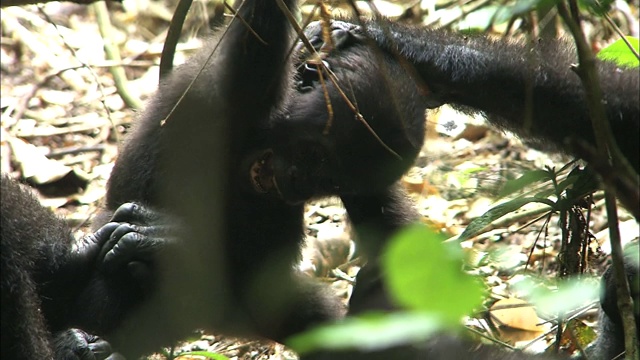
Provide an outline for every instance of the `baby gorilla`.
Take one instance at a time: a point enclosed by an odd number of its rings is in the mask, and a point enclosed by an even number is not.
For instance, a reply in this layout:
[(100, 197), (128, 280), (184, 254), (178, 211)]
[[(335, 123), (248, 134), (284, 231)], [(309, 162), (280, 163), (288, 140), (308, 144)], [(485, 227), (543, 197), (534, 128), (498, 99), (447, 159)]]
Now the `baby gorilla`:
[[(393, 307), (386, 298), (375, 267), (376, 256), (390, 234), (416, 216), (398, 187), (392, 184), (408, 167), (421, 147), (424, 133), (424, 109), (448, 103), (468, 112), (483, 112), (493, 124), (513, 131), (525, 139), (579, 156), (586, 154), (568, 143), (579, 143), (594, 147), (595, 141), (587, 110), (585, 93), (577, 75), (568, 69), (576, 60), (570, 44), (554, 41), (535, 46), (533, 51), (522, 44), (494, 41), (480, 37), (465, 37), (440, 30), (418, 29), (392, 23), (366, 22), (361, 26), (335, 21), (331, 25), (333, 44), (325, 46), (320, 23), (311, 24), (305, 32), (311, 44), (320, 54), (299, 65), (297, 101), (289, 107), (285, 116), (274, 118), (272, 131), (275, 139), (266, 175), (258, 177), (262, 189), (269, 189), (291, 202), (303, 201), (318, 195), (340, 194), (374, 265), (360, 274), (350, 304), (352, 311), (369, 307), (371, 298), (381, 297), (384, 302), (377, 307)], [(638, 136), (640, 120), (638, 71), (619, 69), (613, 64), (598, 62), (598, 69), (605, 94), (605, 106), (615, 139), (634, 169), (638, 171)], [(606, 305), (614, 292), (607, 291), (604, 298), (603, 334), (596, 351), (611, 356), (623, 351), (621, 330), (609, 333), (618, 309)], [(418, 350), (404, 348), (390, 354), (422, 357), (448, 347), (445, 341), (436, 339)], [(386, 102), (377, 89), (393, 89)], [(637, 267), (627, 267), (630, 278), (637, 279)], [(320, 67), (321, 63), (331, 70), (338, 82), (330, 81), (330, 74)], [(428, 85), (428, 91), (419, 85), (420, 79)], [(442, 356), (449, 359), (453, 353), (444, 351)], [(351, 107), (344, 100), (345, 95), (355, 105)], [(472, 353), (463, 354), (482, 357), (482, 352)], [(530, 104), (534, 110), (527, 116)], [(361, 121), (363, 113), (368, 126)], [(401, 155), (396, 157), (389, 148)], [(469, 349), (472, 345), (455, 348)]]
[[(594, 160), (585, 149), (594, 149), (596, 144), (587, 105), (587, 97), (577, 74), (569, 69), (577, 60), (572, 44), (561, 41), (544, 41), (530, 46), (518, 43), (415, 27), (382, 20), (363, 22), (361, 26), (335, 20), (330, 25), (334, 44), (324, 45), (321, 23), (311, 23), (305, 32), (314, 48), (320, 52), (320, 60), (314, 56), (300, 66), (299, 85), (296, 101), (287, 108), (287, 114), (273, 119), (273, 173), (273, 178), (280, 195), (288, 201), (304, 201), (314, 196), (334, 194), (345, 195), (362, 194), (364, 188), (373, 194), (372, 181), (380, 194), (407, 170), (421, 148), (424, 137), (424, 110), (447, 103), (466, 112), (479, 112), (486, 115), (490, 123), (513, 132), (529, 141), (551, 149), (560, 149), (589, 161)], [(640, 90), (640, 76), (638, 70), (619, 68), (613, 63), (596, 61), (604, 96), (603, 103), (616, 142), (636, 173), (640, 170), (640, 103), (636, 95)], [(339, 81), (333, 82), (319, 64), (326, 64)], [(637, 212), (637, 204), (630, 204), (630, 210)]]

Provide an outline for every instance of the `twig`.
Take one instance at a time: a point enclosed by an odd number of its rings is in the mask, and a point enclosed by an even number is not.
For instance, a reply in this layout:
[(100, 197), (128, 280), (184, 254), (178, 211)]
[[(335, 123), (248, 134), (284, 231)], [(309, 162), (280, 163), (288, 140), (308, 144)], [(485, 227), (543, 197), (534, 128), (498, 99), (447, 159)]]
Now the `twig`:
[(162, 79), (173, 69), (173, 61), (176, 49), (186, 17), (192, 3), (192, 0), (180, 0), (175, 10), (169, 26), (165, 42), (162, 50), (159, 73), (160, 79)]
[[(586, 93), (588, 110), (592, 117), (592, 123), (599, 155), (603, 159), (607, 159), (607, 149), (611, 152), (613, 165), (623, 176), (632, 173), (637, 177), (627, 160), (621, 153), (613, 137), (602, 101), (602, 92), (596, 67), (595, 57), (587, 43), (585, 36), (579, 23), (579, 17), (575, 0), (569, 0), (570, 11), (565, 2), (558, 2), (557, 6), (559, 13), (569, 28), (575, 40), (579, 62), (579, 66), (576, 71), (582, 81)], [(612, 249), (613, 269), (616, 282), (618, 306), (620, 310), (625, 332), (626, 359), (638, 359), (638, 342), (632, 302), (627, 279), (624, 268), (623, 254), (618, 226), (618, 219), (615, 201), (615, 189), (613, 176), (602, 176), (605, 186), (605, 201), (609, 223), (610, 240)]]
[[(108, 10), (104, 2), (97, 2), (89, 6), (95, 11), (95, 12), (100, 33), (103, 39), (105, 54), (107, 59), (122, 62), (117, 46), (113, 43), (112, 38), (113, 29), (112, 29)], [(119, 94), (127, 106), (137, 110), (142, 107), (142, 102), (128, 90), (127, 82), (128, 83), (125, 72), (123, 67), (119, 66), (109, 67), (109, 69), (114, 79), (114, 83)]]

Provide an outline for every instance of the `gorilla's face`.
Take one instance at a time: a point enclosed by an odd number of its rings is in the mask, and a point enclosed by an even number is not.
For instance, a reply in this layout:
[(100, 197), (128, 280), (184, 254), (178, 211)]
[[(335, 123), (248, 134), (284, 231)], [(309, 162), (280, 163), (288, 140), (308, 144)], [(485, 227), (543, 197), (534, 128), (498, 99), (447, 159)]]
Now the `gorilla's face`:
[(341, 159), (335, 152), (331, 136), (322, 136), (322, 130), (314, 131), (315, 127), (308, 124), (299, 128), (287, 126), (278, 127), (278, 136), (270, 148), (262, 151), (253, 156), (249, 169), (249, 173), (253, 191), (257, 193), (280, 198), (289, 203), (296, 204), (318, 196), (331, 195), (338, 195), (348, 188), (350, 172), (343, 170)]
[(386, 85), (385, 76), (407, 76), (396, 62), (387, 65), (383, 72), (371, 56), (366, 56), (362, 48), (354, 47), (327, 57), (324, 61), (335, 75), (335, 83), (326, 72), (321, 78), (317, 65), (308, 61), (297, 66), (296, 89), (288, 99), (285, 112), (273, 117), (269, 132), (271, 147), (257, 155), (249, 170), (254, 191), (280, 197), (289, 203), (299, 203), (319, 196), (374, 193), (387, 187), (400, 178), (413, 162), (422, 144), (424, 137), (424, 109), (412, 89), (399, 91)]

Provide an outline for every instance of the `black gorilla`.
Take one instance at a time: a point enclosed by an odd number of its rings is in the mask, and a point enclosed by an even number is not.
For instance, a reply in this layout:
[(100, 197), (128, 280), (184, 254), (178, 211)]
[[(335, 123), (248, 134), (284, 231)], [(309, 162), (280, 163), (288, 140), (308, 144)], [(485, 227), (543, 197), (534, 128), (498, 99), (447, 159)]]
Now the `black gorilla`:
[[(439, 30), (420, 29), (387, 22), (366, 22), (363, 27), (335, 20), (331, 25), (334, 42), (331, 52), (323, 54), (322, 60), (336, 76), (338, 85), (356, 106), (357, 113), (348, 106), (326, 72), (321, 83), (317, 58), (298, 66), (298, 91), (284, 116), (275, 117), (272, 123), (273, 151), (272, 168), (262, 171), (273, 176), (260, 177), (263, 188), (277, 188), (278, 194), (288, 201), (300, 201), (321, 195), (339, 194), (362, 240), (360, 244), (374, 260), (358, 279), (351, 301), (360, 307), (382, 291), (376, 277), (375, 258), (391, 233), (418, 217), (399, 187), (393, 184), (415, 159), (424, 140), (424, 109), (448, 103), (468, 112), (484, 112), (491, 123), (515, 132), (522, 137), (545, 146), (564, 150), (578, 156), (585, 155), (572, 146), (567, 146), (567, 140), (581, 141), (590, 145), (595, 144), (584, 92), (578, 76), (568, 68), (575, 60), (571, 44), (554, 41), (541, 43), (532, 50), (521, 44), (458, 35)], [(640, 131), (639, 74), (635, 69), (618, 69), (614, 64), (599, 62), (598, 67), (614, 138), (637, 172), (640, 151), (637, 139)], [(304, 32), (316, 50), (324, 50), (320, 23), (312, 23)], [(363, 115), (373, 132), (358, 120), (357, 112)], [(400, 160), (381, 144), (386, 144), (402, 156)], [(384, 96), (389, 89), (392, 96)]]
[[(281, 113), (291, 97), (291, 65), (286, 56), (293, 44), (293, 29), (275, 1), (248, 0), (239, 7), (238, 14), (245, 22), (235, 19), (186, 64), (175, 69), (161, 84), (124, 144), (109, 180), (104, 219), (123, 203), (133, 201), (158, 209), (181, 222), (185, 230), (181, 235), (186, 246), (174, 245), (158, 263), (158, 290), (144, 305), (123, 320), (121, 327), (104, 335), (114, 347), (127, 356), (135, 357), (182, 339), (196, 328), (206, 328), (221, 332), (261, 336), (281, 341), (313, 324), (343, 316), (344, 305), (324, 292), (324, 287), (293, 275), (292, 267), (299, 259), (299, 249), (303, 236), (303, 204), (291, 205), (276, 197), (266, 196), (254, 188), (253, 177), (264, 172), (270, 159), (261, 152), (266, 148), (270, 115)], [(288, 0), (284, 3), (292, 9), (296, 1)], [(95, 222), (99, 227), (104, 220)]]
[[(288, 51), (292, 44), (292, 28), (274, 1), (245, 1), (238, 13), (246, 22), (235, 21), (207, 45), (203, 51), (164, 80), (123, 147), (109, 183), (104, 220), (123, 202), (134, 201), (157, 208), (184, 223), (187, 246), (172, 247), (171, 257), (160, 260), (158, 292), (107, 338), (127, 355), (140, 355), (177, 340), (196, 327), (258, 335), (280, 340), (313, 324), (341, 316), (340, 305), (325, 294), (322, 288), (291, 276), (291, 266), (296, 262), (302, 233), (303, 201), (315, 196), (340, 195), (358, 231), (370, 233), (364, 246), (374, 258), (389, 234), (418, 217), (395, 182), (411, 164), (422, 144), (424, 135), (424, 110), (450, 100), (501, 116), (512, 129), (524, 129), (520, 120), (526, 107), (522, 87), (532, 74), (528, 63), (509, 60), (526, 52), (522, 46), (485, 42), (482, 49), (465, 48), (466, 42), (454, 36), (437, 33), (432, 48), (419, 31), (392, 28), (395, 35), (407, 31), (407, 38), (400, 36), (400, 51), (418, 71), (409, 73), (390, 51), (375, 51), (349, 26), (337, 51), (325, 58), (353, 106), (348, 106), (334, 84), (326, 80), (324, 88), (302, 71), (299, 86), (293, 89)], [(583, 92), (571, 73), (550, 70), (545, 66), (539, 84), (534, 83), (535, 104), (544, 116), (533, 115), (535, 126), (552, 131), (539, 135), (547, 141), (559, 143), (565, 138), (552, 130), (566, 131), (563, 125), (578, 126), (587, 141), (593, 142), (585, 126)], [(610, 109), (623, 113), (622, 123), (627, 129), (614, 126), (614, 133), (627, 138), (629, 128), (637, 130), (637, 99), (624, 98), (607, 103)], [(482, 78), (493, 93), (486, 104), (450, 96), (462, 94), (472, 96), (484, 90), (456, 80)], [(627, 74), (606, 81), (637, 89), (637, 75)], [(496, 67), (512, 71), (499, 71), (484, 64), (492, 48), (510, 54), (494, 59)], [(431, 95), (417, 84), (422, 77), (434, 91)], [(190, 282), (194, 275), (211, 277), (205, 283)], [(543, 61), (569, 60), (560, 53)], [(576, 123), (557, 121), (562, 115), (572, 116)], [(515, 100), (505, 105), (494, 100), (501, 97)], [(432, 73), (447, 86), (442, 86), (428, 76)], [(474, 89), (471, 95), (461, 91), (468, 86)], [(436, 56), (435, 65), (429, 64), (430, 56)], [(456, 46), (446, 47), (447, 38)]]
[[(113, 319), (122, 317), (127, 310), (118, 305), (124, 301), (130, 301), (132, 307), (144, 296), (144, 286), (154, 277), (145, 270), (152, 260), (143, 249), (134, 249), (137, 245), (152, 238), (165, 242), (159, 236), (165, 221), (133, 204), (125, 204), (116, 211), (112, 220), (92, 234), (76, 240), (65, 222), (43, 207), (29, 191), (3, 174), (1, 178), (1, 269), (2, 311), (1, 354), (3, 359), (103, 359), (110, 355), (111, 349), (107, 342), (87, 332), (103, 332), (113, 326)], [(148, 226), (150, 220), (159, 220), (159, 226)]]
[[(587, 108), (585, 94), (577, 74), (570, 70), (570, 65), (576, 61), (571, 44), (556, 41), (542, 42), (532, 48), (520, 44), (455, 34), (440, 30), (421, 29), (388, 22), (366, 22), (363, 27), (335, 20), (331, 25), (335, 47), (323, 59), (336, 76), (339, 84), (381, 140), (374, 138), (371, 131), (356, 119), (356, 113), (347, 107), (335, 84), (325, 79), (323, 87), (315, 70), (303, 72), (301, 88), (286, 115), (273, 120), (273, 179), (282, 197), (289, 201), (302, 201), (318, 195), (340, 194), (351, 217), (372, 206), (350, 206), (353, 194), (375, 193), (370, 182), (378, 186), (378, 193), (386, 193), (387, 187), (406, 171), (421, 147), (424, 133), (424, 109), (447, 103), (469, 112), (483, 112), (491, 123), (514, 132), (527, 140), (565, 150), (577, 156), (586, 155), (568, 144), (568, 139), (594, 146), (595, 141)], [(640, 76), (637, 69), (618, 69), (615, 64), (598, 61), (597, 65), (604, 95), (603, 100), (615, 140), (636, 171), (640, 170), (640, 104), (637, 95), (640, 90)], [(305, 32), (316, 49), (322, 49), (323, 43), (320, 23), (312, 23)], [(401, 161), (380, 144), (387, 144), (401, 155)], [(333, 116), (325, 104), (325, 88), (332, 106)], [(390, 89), (394, 96), (385, 97), (384, 89)], [(428, 85), (427, 94), (421, 85), (421, 80)]]
[[(346, 61), (342, 61), (341, 83), (353, 82), (347, 93), (368, 123), (384, 129), (384, 142), (392, 151), (380, 149), (380, 144), (342, 101), (334, 101), (335, 121), (328, 137), (317, 136), (313, 125), (307, 126), (309, 137), (302, 132), (287, 134), (286, 124), (305, 119), (308, 124), (326, 123), (324, 94), (292, 86), (293, 69), (287, 55), (293, 44), (292, 28), (274, 2), (247, 1), (238, 12), (252, 29), (235, 20), (197, 55), (163, 81), (122, 148), (109, 182), (104, 217), (124, 202), (133, 201), (152, 206), (179, 219), (184, 225), (189, 246), (178, 246), (171, 251), (172, 258), (161, 261), (159, 290), (157, 294), (115, 333), (106, 335), (112, 344), (126, 355), (139, 355), (182, 338), (190, 329), (206, 327), (218, 331), (261, 336), (280, 341), (314, 323), (339, 318), (343, 312), (341, 304), (318, 285), (292, 276), (292, 265), (297, 262), (303, 233), (303, 201), (313, 196), (332, 194), (359, 195), (350, 204), (352, 222), (373, 221), (368, 212), (387, 208), (378, 236), (385, 238), (395, 229), (418, 220), (418, 216), (399, 188), (392, 185), (411, 164), (423, 142), (424, 124), (413, 119), (422, 118), (430, 99), (405, 86), (412, 78), (394, 61), (366, 69), (367, 80), (386, 79), (389, 86), (362, 86), (362, 69), (355, 69)], [(325, 168), (337, 177), (343, 174), (323, 165), (336, 162), (327, 156), (339, 157), (348, 172), (318, 187), (314, 182), (315, 174), (304, 176), (303, 171), (318, 164), (319, 180)], [(272, 180), (286, 164), (288, 154), (305, 165), (298, 174), (293, 168), (289, 173), (291, 185)], [(279, 142), (303, 144), (293, 153), (279, 151)], [(189, 285), (183, 280), (194, 278), (194, 274), (208, 274), (208, 282)], [(171, 265), (184, 262), (198, 263), (199, 268)], [(352, 137), (358, 141), (358, 146), (345, 145)], [(169, 329), (161, 334), (154, 335), (158, 327)], [(335, 153), (324, 153), (335, 143)], [(149, 331), (155, 336), (137, 336)], [(331, 97), (336, 98), (336, 90), (330, 89)], [(172, 316), (158, 317), (157, 313), (168, 314)]]
[[(595, 144), (583, 91), (577, 75), (568, 69), (574, 58), (569, 44), (554, 42), (537, 47), (535, 53), (521, 45), (493, 41), (483, 38), (469, 38), (441, 31), (411, 28), (397, 24), (368, 22), (362, 27), (336, 20), (331, 26), (334, 43), (331, 51), (322, 58), (348, 94), (354, 89), (383, 86), (391, 80), (395, 86), (419, 90), (415, 81), (403, 82), (398, 76), (367, 83), (370, 66), (394, 68), (400, 64), (399, 55), (429, 87), (428, 101), (415, 102), (416, 106), (435, 106), (448, 102), (463, 110), (484, 112), (492, 123), (546, 146), (551, 145), (578, 156), (585, 154), (568, 145), (566, 140), (578, 140), (590, 145)], [(330, 194), (340, 187), (343, 200), (357, 231), (374, 244), (364, 244), (376, 253), (397, 225), (397, 212), (408, 214), (406, 200), (395, 186), (368, 195), (338, 184), (354, 184), (357, 180), (347, 179), (353, 169), (377, 167), (403, 172), (407, 169), (370, 136), (369, 144), (363, 141), (369, 131), (355, 120), (343, 121), (336, 115), (328, 135), (325, 122), (330, 116), (327, 107), (312, 106), (328, 88), (334, 114), (344, 114), (349, 110), (336, 110), (341, 100), (334, 84), (326, 80), (322, 86), (318, 71), (308, 65), (300, 77), (302, 93), (288, 116), (274, 125), (277, 140), (274, 146), (274, 180), (283, 197), (296, 200), (319, 194)], [(638, 97), (639, 77), (637, 70), (620, 70), (614, 64), (597, 63), (605, 95), (605, 104), (615, 139), (634, 168), (638, 172), (638, 138), (640, 114)], [(592, 351), (599, 358), (612, 358), (624, 350), (622, 329), (610, 275), (605, 275), (603, 298), (602, 334)], [(437, 358), (438, 353), (445, 358), (456, 357), (454, 353), (444, 350), (451, 345), (471, 358), (485, 358), (487, 349), (471, 353), (472, 345), (458, 339), (436, 338), (428, 343), (379, 353), (345, 353), (345, 358), (395, 355), (404, 358)], [(362, 270), (350, 302), (350, 314), (374, 308), (394, 307), (387, 299), (375, 265)], [(409, 131), (404, 139), (411, 144), (418, 138), (410, 132), (421, 128), (424, 119), (420, 114), (424, 107), (417, 109), (409, 107), (405, 117), (391, 118), (391, 125), (401, 121)], [(385, 143), (398, 142), (397, 133), (385, 131), (389, 119), (372, 116), (369, 123)], [(638, 320), (638, 263), (627, 261), (626, 270), (632, 285)], [(320, 23), (313, 23), (305, 31), (316, 51), (324, 48)], [(371, 105), (358, 107), (359, 111), (373, 110), (381, 98), (359, 98), (356, 90), (354, 103)], [(320, 162), (310, 162), (297, 155), (310, 150)], [(402, 155), (412, 160), (420, 146), (413, 150)], [(528, 100), (533, 108), (527, 125)], [(362, 181), (370, 181), (372, 174), (366, 174)], [(358, 151), (359, 157), (344, 156)], [(330, 359), (339, 355), (331, 352)], [(352, 139), (358, 139), (356, 147)], [(527, 99), (528, 90), (532, 97)]]

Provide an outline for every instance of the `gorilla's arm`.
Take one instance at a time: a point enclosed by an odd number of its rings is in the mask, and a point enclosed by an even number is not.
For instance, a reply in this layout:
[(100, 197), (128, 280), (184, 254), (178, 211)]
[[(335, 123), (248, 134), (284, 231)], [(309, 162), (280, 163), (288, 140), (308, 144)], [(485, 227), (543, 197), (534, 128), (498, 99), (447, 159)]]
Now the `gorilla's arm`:
[[(235, 19), (186, 64), (177, 68), (164, 80), (131, 131), (111, 174), (107, 194), (107, 210), (103, 219), (124, 202), (135, 201), (167, 213), (183, 222), (188, 233), (179, 236), (184, 243), (159, 261), (158, 290), (109, 337), (111, 343), (128, 356), (140, 355), (183, 338), (193, 329), (206, 328), (229, 333), (258, 335), (279, 340), (314, 323), (341, 315), (339, 300), (325, 301), (317, 286), (304, 286), (292, 279), (292, 268), (298, 257), (303, 234), (303, 205), (286, 203), (272, 192), (274, 185), (262, 181), (270, 176), (272, 163), (267, 144), (271, 114), (281, 112), (291, 84), (291, 65), (287, 57), (292, 46), (292, 27), (275, 0), (238, 1), (238, 14), (243, 20)], [(284, 5), (294, 8), (295, 1), (287, 0)]]
[[(420, 217), (416, 210), (404, 191), (401, 184), (396, 183), (385, 190), (374, 194), (350, 195), (343, 195), (341, 198), (349, 216), (349, 219), (356, 228), (358, 236), (366, 237), (368, 241), (361, 245), (365, 247), (366, 254), (379, 254), (385, 242), (384, 240), (394, 235), (395, 232), (408, 225), (418, 222)], [(373, 242), (368, 240), (372, 238), (376, 239)]]
[(358, 246), (362, 247), (368, 258), (367, 264), (359, 271), (357, 278), (357, 284), (354, 288), (349, 303), (349, 314), (356, 314), (368, 310), (392, 309), (393, 305), (384, 286), (380, 276), (379, 260), (383, 247), (396, 232), (404, 227), (419, 221), (420, 217), (413, 205), (400, 184), (396, 183), (380, 193), (359, 195), (345, 195), (341, 197), (358, 239)]
[[(568, 139), (582, 140), (591, 145), (595, 144), (585, 92), (577, 74), (571, 70), (571, 65), (578, 62), (573, 45), (563, 41), (541, 41), (536, 44), (529, 45), (479, 36), (467, 36), (444, 31), (412, 27), (386, 21), (372, 22), (366, 23), (354, 32), (368, 37), (384, 51), (400, 55), (410, 62), (438, 99), (444, 102), (484, 112), (491, 122), (529, 139), (545, 144), (551, 144), (577, 154), (565, 145)], [(597, 65), (606, 113), (617, 143), (637, 172), (640, 166), (640, 153), (637, 139), (640, 132), (640, 103), (637, 98), (640, 87), (640, 73), (635, 69), (622, 69), (611, 63), (597, 61)]]
[[(50, 358), (54, 355), (51, 346), (52, 335), (47, 329), (46, 321), (40, 309), (41, 301), (38, 292), (38, 278), (42, 279), (48, 273), (55, 272), (57, 263), (65, 258), (68, 248), (73, 240), (70, 232), (64, 224), (43, 208), (32, 195), (7, 176), (1, 175), (1, 222), (0, 226), (1, 236), (1, 249), (0, 253), (1, 263), (2, 314), (1, 349), (2, 358)], [(54, 254), (50, 262), (44, 261), (39, 252), (41, 247), (51, 247), (45, 254), (51, 255), (56, 247), (46, 245), (55, 245), (59, 240), (60, 244), (57, 248), (63, 255)]]
[[(281, 103), (289, 84), (289, 64), (286, 58), (291, 41), (291, 29), (282, 12), (273, 1), (237, 1), (241, 6), (237, 15), (244, 20), (234, 19), (226, 30), (218, 33), (204, 45), (203, 50), (162, 80), (155, 95), (146, 106), (120, 151), (120, 155), (110, 177), (106, 200), (108, 210), (112, 211), (123, 203), (133, 201), (155, 206), (166, 206), (173, 213), (181, 213), (177, 205), (185, 203), (187, 213), (194, 204), (206, 204), (207, 213), (212, 213), (209, 204), (202, 198), (208, 194), (224, 194), (222, 188), (213, 188), (227, 183), (223, 176), (237, 177), (236, 167), (245, 160), (247, 149), (258, 148), (259, 128), (265, 128), (270, 113)], [(211, 202), (221, 204), (221, 197)], [(292, 1), (285, 1), (291, 7)]]

